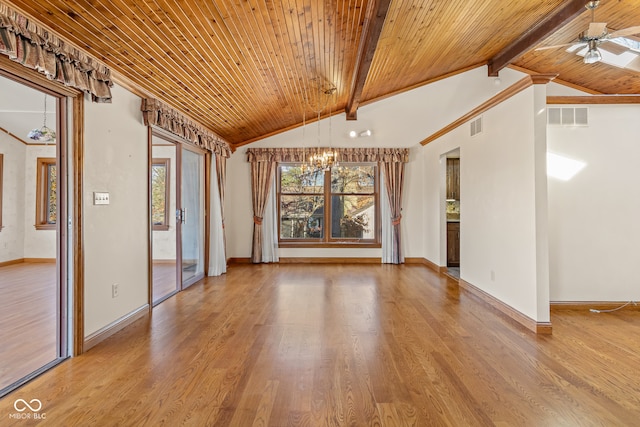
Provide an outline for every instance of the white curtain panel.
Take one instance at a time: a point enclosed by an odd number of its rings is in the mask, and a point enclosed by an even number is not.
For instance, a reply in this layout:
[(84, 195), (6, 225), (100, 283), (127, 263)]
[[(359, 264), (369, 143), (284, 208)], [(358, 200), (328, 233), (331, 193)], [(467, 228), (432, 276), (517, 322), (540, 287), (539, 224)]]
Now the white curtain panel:
[(394, 228), (391, 220), (392, 216), (391, 209), (385, 183), (384, 173), (380, 173), (380, 193), (382, 234), (381, 238), (382, 248), (382, 263), (394, 263), (394, 258), (393, 254), (394, 246), (393, 244)]
[(208, 276), (217, 276), (226, 273), (226, 258), (222, 219), (222, 213), (217, 176), (216, 163), (214, 159), (211, 162), (211, 174), (210, 217), (210, 254)]
[(262, 262), (266, 263), (279, 262), (278, 243), (278, 220), (276, 194), (276, 181), (274, 178), (271, 184), (263, 218), (263, 230), (262, 253)]
[(189, 150), (183, 150), (182, 159), (182, 185), (183, 191), (181, 192), (182, 204), (186, 217), (185, 221), (182, 226), (182, 260), (191, 263), (196, 263), (196, 271), (192, 273), (196, 275), (204, 272), (204, 244), (202, 241), (204, 238), (204, 222), (203, 213), (204, 193), (202, 190), (203, 183), (201, 179), (203, 168), (202, 156)]

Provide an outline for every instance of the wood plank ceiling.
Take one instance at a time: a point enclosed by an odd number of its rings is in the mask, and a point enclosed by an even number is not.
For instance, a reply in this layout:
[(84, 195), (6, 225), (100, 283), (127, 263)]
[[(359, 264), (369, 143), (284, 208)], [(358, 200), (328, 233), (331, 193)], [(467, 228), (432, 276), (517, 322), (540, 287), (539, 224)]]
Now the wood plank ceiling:
[[(358, 63), (363, 34), (380, 0), (114, 0), (108, 2), (96, 0), (12, 0), (7, 3), (39, 21), (110, 67), (125, 84), (133, 85), (149, 96), (158, 98), (214, 131), (235, 147), (252, 142), (317, 118), (319, 100), (331, 85), (335, 87), (331, 105), (334, 113), (345, 110), (354, 82), (354, 71)], [(455, 72), (486, 63), (503, 49), (563, 4), (563, 0), (491, 0), (470, 2), (466, 0), (391, 0), (359, 102), (365, 103), (413, 88)], [(604, 93), (640, 93), (640, 73), (600, 64), (585, 66), (578, 56), (560, 49), (527, 53), (515, 61), (515, 65), (542, 73), (560, 73), (560, 79)], [(604, 0), (596, 12), (597, 19), (616, 29), (640, 24), (640, 2), (633, 0)], [(542, 44), (569, 43), (589, 25), (590, 12), (584, 12)], [(321, 115), (330, 113), (327, 107)]]

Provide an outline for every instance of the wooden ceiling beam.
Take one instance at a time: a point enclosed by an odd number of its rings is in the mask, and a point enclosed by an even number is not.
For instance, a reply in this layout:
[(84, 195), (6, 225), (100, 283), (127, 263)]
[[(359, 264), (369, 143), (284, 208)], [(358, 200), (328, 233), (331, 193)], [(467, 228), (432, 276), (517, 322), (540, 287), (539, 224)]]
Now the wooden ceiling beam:
[(357, 120), (357, 110), (360, 103), (363, 90), (373, 59), (381, 32), (390, 6), (391, 0), (373, 0), (368, 11), (369, 13), (365, 19), (364, 28), (361, 38), (348, 100), (345, 109), (347, 120)]
[(596, 95), (592, 96), (547, 96), (547, 104), (554, 105), (579, 104), (603, 104), (607, 105), (620, 104), (640, 104), (640, 95)]
[(555, 10), (541, 21), (491, 58), (488, 63), (488, 72), (489, 76), (498, 76), (499, 71), (531, 49), (552, 34), (557, 31), (585, 11), (586, 0), (571, 0), (566, 2)]

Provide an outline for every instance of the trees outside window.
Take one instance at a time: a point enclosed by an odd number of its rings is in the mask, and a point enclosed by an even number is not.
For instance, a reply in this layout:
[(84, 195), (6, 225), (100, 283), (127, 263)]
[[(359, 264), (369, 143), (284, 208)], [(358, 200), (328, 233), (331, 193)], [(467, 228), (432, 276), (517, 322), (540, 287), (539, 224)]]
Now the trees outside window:
[(169, 230), (169, 196), (170, 158), (152, 159), (151, 180), (152, 206), (152, 221), (154, 230)]
[(55, 158), (37, 158), (37, 177), (36, 200), (36, 222), (35, 226), (37, 230), (55, 229), (57, 221), (57, 166)]
[(298, 244), (317, 244), (324, 245), (352, 243), (368, 245), (379, 244), (378, 209), (378, 169), (375, 163), (360, 164), (346, 163), (327, 171), (303, 171), (302, 164), (280, 164), (278, 170), (279, 222), (279, 239), (281, 244), (293, 243)]

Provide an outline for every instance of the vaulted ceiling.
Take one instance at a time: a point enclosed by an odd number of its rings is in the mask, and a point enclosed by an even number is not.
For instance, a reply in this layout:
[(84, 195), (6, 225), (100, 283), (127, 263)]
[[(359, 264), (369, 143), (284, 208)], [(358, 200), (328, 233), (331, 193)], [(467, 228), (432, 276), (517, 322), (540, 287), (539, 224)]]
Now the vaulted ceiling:
[[(235, 147), (252, 142), (317, 118), (319, 109), (330, 99), (321, 116), (346, 110), (352, 118), (358, 117), (356, 107), (506, 56), (515, 45), (517, 56), (504, 63), (539, 73), (557, 73), (562, 81), (604, 94), (640, 94), (640, 72), (600, 63), (585, 65), (580, 56), (561, 48), (539, 51), (532, 50), (536, 46), (570, 43), (590, 25), (591, 13), (580, 6), (563, 17), (555, 27), (548, 20), (573, 1), (551, 0), (485, 0), (481, 1), (455, 0), (132, 0), (12, 0), (7, 3), (50, 28), (112, 69), (117, 82), (143, 95), (158, 98), (214, 131)], [(595, 12), (596, 22), (607, 22), (607, 28), (620, 29), (640, 24), (640, 0), (603, 0)]]

